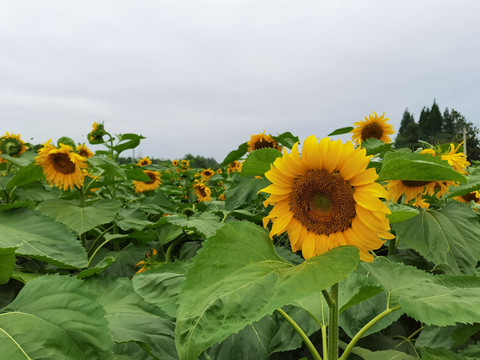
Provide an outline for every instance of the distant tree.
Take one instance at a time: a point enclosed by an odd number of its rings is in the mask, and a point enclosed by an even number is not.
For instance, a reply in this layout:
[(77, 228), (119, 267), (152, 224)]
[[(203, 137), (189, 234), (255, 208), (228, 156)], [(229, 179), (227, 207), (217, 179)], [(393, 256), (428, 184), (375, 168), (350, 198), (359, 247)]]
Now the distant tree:
[(463, 133), (465, 128), (467, 147), (467, 153), (469, 160), (480, 160), (480, 150), (479, 129), (466, 120), (464, 116), (454, 109), (450, 110), (446, 107), (443, 116), (435, 100), (431, 108), (423, 107), (417, 125), (412, 114), (406, 109), (403, 115), (399, 130), (394, 142), (396, 148), (408, 147), (409, 148), (418, 148), (420, 145), (419, 140), (427, 141), (432, 144), (453, 143), (459, 143), (463, 141)]
[(189, 153), (185, 155), (183, 159), (188, 160), (190, 163), (190, 167), (195, 168), (201, 168), (206, 169), (208, 168), (217, 169), (219, 166), (218, 162), (213, 158), (206, 158), (200, 155), (195, 156)]

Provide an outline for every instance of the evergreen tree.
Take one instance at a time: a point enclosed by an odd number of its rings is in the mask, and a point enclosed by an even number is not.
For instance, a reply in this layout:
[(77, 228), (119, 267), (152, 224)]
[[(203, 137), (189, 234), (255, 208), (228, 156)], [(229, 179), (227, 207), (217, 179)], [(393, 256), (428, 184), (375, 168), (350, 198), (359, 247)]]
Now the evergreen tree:
[(420, 130), (419, 125), (415, 122), (413, 114), (410, 113), (407, 108), (404, 112), (397, 135), (395, 142), (395, 147), (399, 148), (406, 147), (415, 148), (420, 146), (419, 140)]

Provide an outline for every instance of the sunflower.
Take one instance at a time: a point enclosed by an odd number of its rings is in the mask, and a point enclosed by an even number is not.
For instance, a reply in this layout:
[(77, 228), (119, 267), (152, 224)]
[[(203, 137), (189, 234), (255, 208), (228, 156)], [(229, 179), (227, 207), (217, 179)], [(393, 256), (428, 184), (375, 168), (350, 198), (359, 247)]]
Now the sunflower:
[[(14, 157), (18, 156), (24, 153), (28, 149), (24, 142), (21, 138), (19, 134), (15, 134), (6, 132), (4, 136), (0, 137), (0, 154), (8, 155)], [(0, 162), (7, 161), (1, 158), (0, 157)]]
[(91, 150), (89, 150), (85, 144), (81, 144), (76, 147), (76, 152), (77, 150), (78, 154), (86, 158), (90, 158), (95, 155), (94, 154)]
[(212, 200), (211, 197), (211, 189), (202, 182), (198, 181), (194, 183), (193, 188), (196, 195), (198, 199), (198, 201), (203, 202), (203, 201), (207, 202)]
[(225, 201), (226, 196), (225, 193), (223, 193), (218, 196), (218, 200), (223, 201)]
[(250, 139), (247, 143), (249, 152), (264, 148), (272, 148), (276, 149), (280, 151), (282, 150), (282, 146), (278, 146), (277, 140), (276, 142), (269, 134), (265, 135), (265, 131), (262, 133), (254, 135), (250, 135)]
[(235, 161), (231, 163), (230, 163), (227, 168), (227, 173), (237, 172), (241, 172), (243, 164), (239, 161)]
[(92, 125), (92, 130), (87, 136), (88, 139), (91, 144), (96, 144), (103, 143), (103, 136), (107, 134), (107, 132), (105, 131), (103, 123), (101, 124), (94, 122)]
[(176, 167), (177, 166), (179, 165), (179, 161), (176, 159), (175, 158), (172, 162), (172, 165)]
[(216, 170), (217, 175), (218, 174), (222, 174), (222, 168), (221, 170), (220, 168)]
[(384, 118), (385, 113), (379, 117), (375, 112), (371, 112), (375, 115), (369, 114), (368, 119), (366, 116), (364, 121), (354, 122), (355, 127), (351, 132), (353, 133), (352, 137), (352, 141), (357, 144), (361, 144), (361, 142), (366, 140), (369, 138), (375, 138), (380, 140), (386, 143), (389, 143), (393, 140), (388, 136), (394, 133), (393, 126), (387, 123), (388, 118)]
[(148, 158), (150, 157), (145, 157), (141, 159), (140, 159), (137, 164), (137, 166), (141, 166), (150, 165), (152, 164), (152, 161)]
[(84, 174), (82, 170), (87, 167), (86, 158), (74, 152), (72, 147), (68, 145), (60, 144), (60, 147), (58, 148), (50, 144), (51, 140), (48, 140), (38, 152), (39, 155), (35, 158), (36, 165), (41, 166), (46, 179), (50, 183), (64, 190), (73, 189), (74, 187), (81, 188), (84, 182)]
[(134, 180), (133, 182), (135, 190), (136, 193), (140, 193), (149, 191), (153, 191), (159, 187), (161, 183), (161, 179), (160, 172), (158, 171), (143, 170), (143, 171), (150, 179), (151, 180), (146, 182)]
[(204, 180), (207, 180), (211, 178), (215, 173), (212, 169), (208, 168), (210, 169), (204, 169), (200, 174)]
[(189, 168), (190, 164), (188, 160), (181, 160), (180, 163), (180, 167), (185, 168)]
[(456, 200), (460, 202), (467, 203), (471, 203), (469, 202), (473, 201), (477, 204), (479, 204), (480, 202), (480, 192), (478, 191), (474, 191), (467, 194), (460, 196), (458, 196), (452, 197)]
[(370, 159), (365, 149), (355, 148), (351, 142), (344, 143), (324, 138), (318, 143), (314, 136), (310, 136), (304, 142), (301, 156), (298, 150), (298, 142), (293, 147), (289, 155), (284, 151), (283, 155), (275, 160), (270, 170), (264, 175), (273, 183), (261, 191), (271, 194), (263, 205), (275, 205), (263, 222), (265, 227), (272, 221), (270, 236), (277, 235), (287, 231), (293, 252), (301, 250), (305, 259), (324, 253), (333, 248), (343, 245), (354, 245), (359, 249), (361, 260), (372, 261), (373, 257), (369, 252), (382, 246), (384, 239), (395, 238), (388, 231), (390, 227), (385, 215), (391, 212), (379, 198), (387, 198), (387, 192), (381, 185), (375, 182), (378, 176), (374, 168), (367, 169)]

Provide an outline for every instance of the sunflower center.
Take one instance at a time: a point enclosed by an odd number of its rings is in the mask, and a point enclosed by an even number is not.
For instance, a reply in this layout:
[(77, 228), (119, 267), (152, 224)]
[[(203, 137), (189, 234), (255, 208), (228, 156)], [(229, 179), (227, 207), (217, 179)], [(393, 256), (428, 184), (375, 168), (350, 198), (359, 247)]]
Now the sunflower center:
[(6, 139), (2, 144), (2, 152), (7, 155), (14, 156), (18, 155), (21, 151), (21, 145), (18, 141), (11, 139)]
[(255, 142), (254, 146), (253, 146), (255, 150), (261, 149), (264, 148), (273, 148), (274, 146), (274, 144), (273, 143), (268, 141), (264, 139), (258, 140), (260, 141)]
[(198, 191), (201, 196), (203, 197), (207, 197), (207, 194), (204, 187), (198, 187)]
[(61, 153), (51, 154), (52, 163), (56, 171), (65, 174), (71, 174), (75, 172), (75, 166), (73, 162), (72, 162), (67, 154)]
[(361, 133), (362, 141), (364, 141), (368, 139), (368, 138), (372, 138), (381, 139), (383, 134), (383, 129), (378, 123), (374, 122), (369, 124), (368, 124), (363, 128)]
[(152, 184), (156, 181), (156, 177), (155, 174), (151, 173), (146, 173), (146, 175), (148, 175), (151, 180), (147, 182), (144, 183), (146, 184)]
[(339, 173), (331, 173), (325, 170), (311, 170), (295, 181), (293, 185), (290, 197), (290, 206), (295, 218), (310, 231), (320, 234), (329, 234), (343, 231), (350, 227), (353, 219), (356, 215), (355, 206), (355, 201), (353, 197), (353, 188), (348, 182), (343, 179)]
[(430, 181), (424, 181), (406, 180), (402, 180), (403, 185), (404, 185), (407, 187), (417, 187), (424, 186), (432, 182)]
[(469, 202), (473, 201), (476, 202), (480, 200), (474, 192), (461, 196), (465, 201)]

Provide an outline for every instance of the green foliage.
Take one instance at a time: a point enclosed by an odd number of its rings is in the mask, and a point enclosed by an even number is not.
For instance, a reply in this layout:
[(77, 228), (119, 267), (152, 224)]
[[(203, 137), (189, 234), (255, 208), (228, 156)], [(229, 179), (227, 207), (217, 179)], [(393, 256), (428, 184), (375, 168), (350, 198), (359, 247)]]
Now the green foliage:
[(263, 176), (265, 172), (267, 172), (276, 158), (282, 156), (281, 152), (275, 149), (271, 148), (262, 148), (264, 149), (259, 149), (249, 154), (246, 159), (243, 165), (241, 173), (242, 176)]
[(189, 153), (190, 154), (187, 154), (182, 158), (189, 161), (191, 167), (205, 169), (210, 168), (215, 170), (215, 169), (219, 168), (219, 165), (217, 161), (213, 158), (206, 158), (202, 156), (199, 155), (195, 156)]

